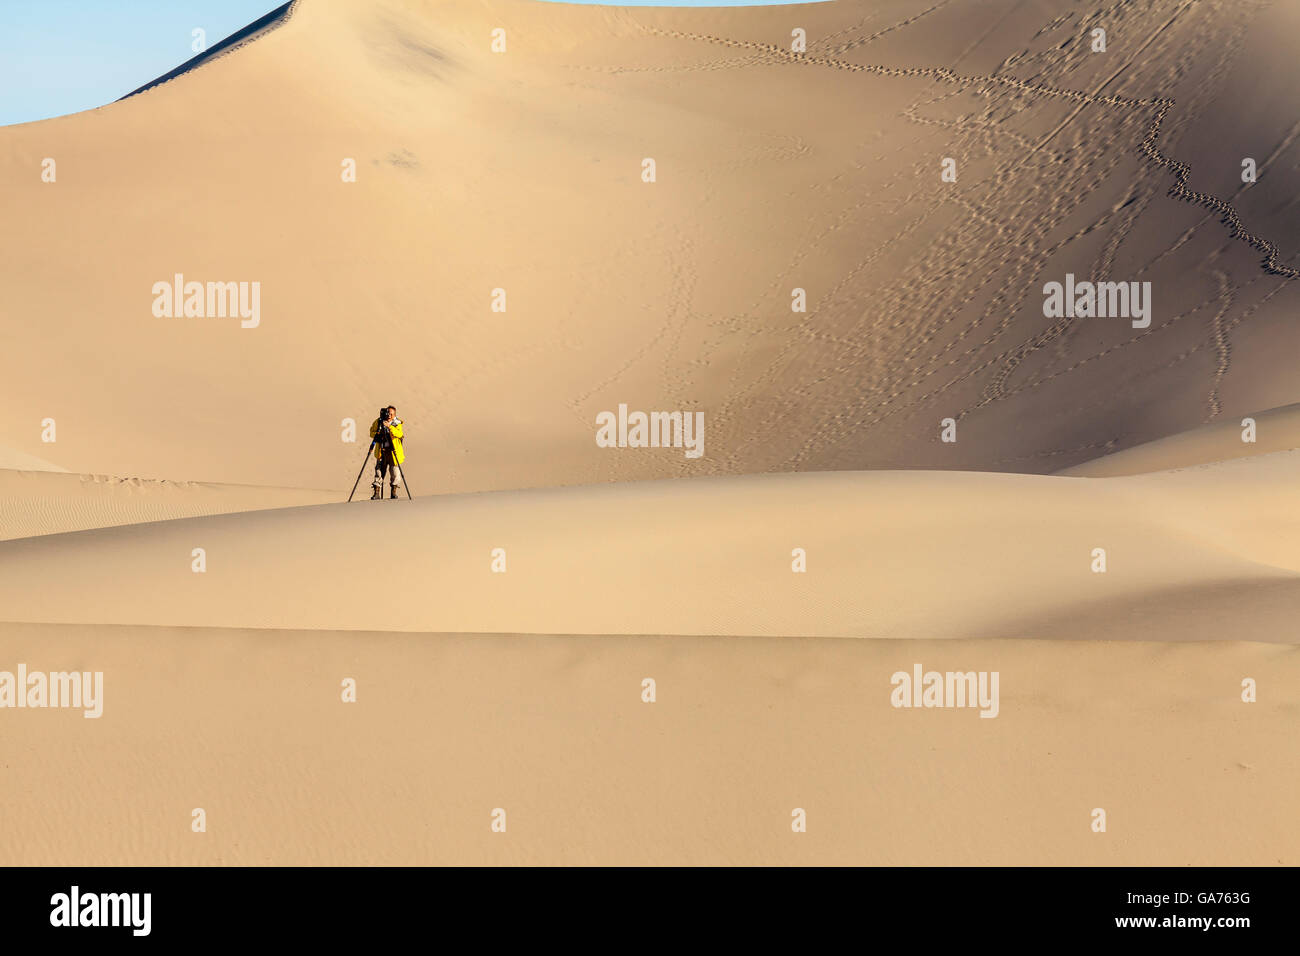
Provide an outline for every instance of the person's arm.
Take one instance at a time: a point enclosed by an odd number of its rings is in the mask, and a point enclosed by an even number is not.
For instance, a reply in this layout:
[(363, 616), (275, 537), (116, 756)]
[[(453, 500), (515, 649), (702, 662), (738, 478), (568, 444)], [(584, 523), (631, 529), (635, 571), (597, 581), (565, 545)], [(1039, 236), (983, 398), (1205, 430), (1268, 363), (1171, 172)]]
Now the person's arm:
[(379, 425), (379, 421), (377, 418), (370, 427), (369, 432), (370, 436), (373, 440), (376, 436), (378, 432)]
[(400, 420), (395, 419), (390, 426), (390, 432), (395, 439), (400, 440), (403, 438), (403, 428)]

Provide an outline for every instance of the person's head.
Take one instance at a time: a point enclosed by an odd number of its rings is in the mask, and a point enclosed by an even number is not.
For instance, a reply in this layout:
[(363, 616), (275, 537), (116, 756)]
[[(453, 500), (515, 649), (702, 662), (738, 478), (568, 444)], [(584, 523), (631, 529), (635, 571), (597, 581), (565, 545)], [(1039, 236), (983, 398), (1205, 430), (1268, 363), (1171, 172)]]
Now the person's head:
[(393, 421), (396, 417), (396, 410), (395, 406), (389, 405), (386, 410), (386, 421)]

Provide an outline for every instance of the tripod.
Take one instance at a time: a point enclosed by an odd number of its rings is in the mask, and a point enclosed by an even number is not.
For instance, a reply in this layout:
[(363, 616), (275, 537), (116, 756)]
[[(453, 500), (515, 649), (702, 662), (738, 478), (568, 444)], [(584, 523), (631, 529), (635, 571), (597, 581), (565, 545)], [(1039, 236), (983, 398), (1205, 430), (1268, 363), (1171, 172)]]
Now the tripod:
[[(348, 501), (350, 503), (359, 484), (360, 479), (369, 461), (370, 455), (379, 439), (379, 435), (383, 433), (381, 429), (373, 439), (365, 454), (361, 468), (358, 473), (353, 489), (349, 496)], [(395, 460), (393, 447), (390, 440), (384, 444), (382, 454), (387, 455), (390, 463), (390, 469), (399, 467)], [(409, 500), (413, 500), (405, 478), (405, 469), (402, 468), (402, 483)], [(380, 488), (382, 495), (382, 482)]]

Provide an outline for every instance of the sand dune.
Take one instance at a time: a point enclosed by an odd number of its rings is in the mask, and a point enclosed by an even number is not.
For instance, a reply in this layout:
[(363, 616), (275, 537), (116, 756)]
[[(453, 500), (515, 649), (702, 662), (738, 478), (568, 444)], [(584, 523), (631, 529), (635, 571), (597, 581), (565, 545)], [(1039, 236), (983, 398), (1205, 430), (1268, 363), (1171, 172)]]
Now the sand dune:
[(67, 470), (51, 462), (37, 456), (17, 451), (0, 446), (0, 471), (30, 471), (53, 472), (66, 472)]
[[(104, 673), (103, 716), (10, 710), (13, 732), (0, 737), (0, 762), (27, 785), (7, 788), (0, 856), (13, 864), (211, 864), (1294, 865), (1300, 846), (1286, 812), (1300, 779), (1293, 734), (1300, 691), (1300, 545), (1299, 451), (1103, 479), (962, 473), (841, 473), (656, 482), (298, 507), (143, 524), (0, 543), (0, 607), (29, 623), (0, 623), (0, 662)], [(891, 707), (892, 674), (918, 666), (999, 673), (998, 717), (983, 721), (972, 709), (912, 711)], [(808, 549), (808, 573), (789, 571), (789, 544)], [(1110, 570), (1092, 574), (1089, 547), (1106, 545)], [(493, 546), (507, 548), (505, 574), (488, 570)], [(190, 547), (206, 548), (208, 571), (192, 572)], [(806, 835), (789, 832), (795, 807), (809, 815)], [(1095, 807), (1107, 810), (1108, 833), (1089, 829)], [(1240, 701), (1244, 679), (1259, 685), (1259, 703)], [(506, 834), (488, 827), (498, 807), (508, 813)], [(343, 681), (356, 682), (357, 703), (340, 702)], [(190, 829), (194, 808), (205, 811), (206, 832)], [(655, 680), (656, 702), (641, 700), (646, 677)], [(84, 805), (85, 781), (94, 780), (94, 813)], [(557, 633), (490, 633), (492, 627)]]
[[(1300, 403), (1247, 415), (1238, 421), (1226, 421), (1171, 436), (1098, 458), (1061, 471), (1061, 475), (1096, 477), (1137, 474), (1254, 456), (1300, 447)], [(1242, 425), (1247, 417), (1254, 422), (1253, 441), (1243, 441), (1247, 428)]]
[[(1300, 751), (1294, 745), (1300, 660), (1293, 647), (1246, 643), (1135, 643), (598, 636), (442, 635), (9, 624), (0, 631), (4, 659), (104, 669), (104, 717), (17, 711), (0, 742), (0, 762), (20, 785), (6, 786), (0, 857), (10, 863), (229, 865), (301, 864), (1010, 865), (1296, 865), (1300, 838), (1289, 822), (1300, 777)], [(969, 710), (904, 711), (889, 706), (890, 673), (919, 661), (931, 667), (1001, 670), (1001, 713), (988, 721)], [(1260, 703), (1246, 706), (1238, 698), (1243, 677), (1259, 680)], [(1090, 832), (1090, 813), (1098, 806), (1109, 811), (1108, 833)], [(357, 703), (340, 703), (340, 683), (347, 676), (357, 681)], [(807, 810), (807, 833), (790, 832), (793, 808)], [(641, 681), (656, 678), (659, 699), (643, 704)], [(507, 811), (507, 832), (490, 831), (493, 808)], [(191, 832), (191, 810), (206, 810), (207, 832)]]
[[(1108, 5), (912, 0), (740, 9), (625, 9), (503, 0), (300, 0), (274, 28), (103, 110), (0, 130), (0, 176), (11, 221), (0, 241), (0, 667), (103, 672), (103, 713), (0, 710), (0, 861), (25, 864), (600, 863), (1296, 864), (1300, 834), (1288, 814), (1300, 777), (1294, 730), (1300, 698), (1300, 389), (1294, 374), (1300, 258), (1293, 4), (1212, 0)], [(410, 500), (342, 503), (361, 462), (357, 436), (389, 401), (406, 421)], [(1153, 320), (1046, 318), (1041, 289), (1068, 274), (1153, 283)], [(704, 454), (597, 446), (596, 415), (619, 407), (704, 413)], [(891, 707), (891, 674), (917, 667), (1001, 674), (1000, 712)], [(158, 316), (154, 289), (176, 278), (258, 288), (256, 315)], [(1083, 38), (1104, 21), (1109, 52), (1096, 56)], [(508, 834), (489, 830), (494, 807), (509, 810)], [(1108, 833), (1090, 831), (1094, 807), (1112, 814)], [(808, 833), (791, 833), (792, 808), (809, 811)], [(790, 53), (792, 30), (807, 30), (807, 55)], [(1257, 161), (1258, 182), (1241, 182), (1243, 157)]]
[[(409, 424), (417, 494), (752, 472), (926, 467), (1044, 473), (1189, 428), (1300, 400), (1289, 364), (1298, 347), (1296, 282), (1267, 272), (1246, 237), (1262, 237), (1293, 268), (1300, 242), (1290, 204), (1300, 185), (1287, 83), (1300, 10), (1287, 4), (1176, 1), (1057, 12), (1017, 2), (828, 4), (731, 10), (619, 9), (510, 0), (437, 2), (304, 0), (281, 27), (176, 79), (100, 110), (1, 130), (0, 171), (11, 216), (30, 227), (0, 236), (0, 310), (11, 342), (1, 363), (0, 438), (26, 454), (42, 455), (36, 421), (59, 419), (58, 461), (75, 472), (294, 487), (340, 487), (355, 470), (339, 424), (393, 401)], [(593, 443), (595, 414), (623, 402), (634, 408), (704, 411), (707, 454), (612, 454)], [(1153, 323), (1143, 331), (1122, 320), (1044, 321), (1042, 285), (1070, 273), (1153, 283)], [(261, 282), (260, 321), (154, 317), (152, 285), (179, 274), (198, 282)], [(1231, 205), (1246, 229), (1235, 238), (1214, 210), (1166, 193), (1185, 172), (1191, 190)], [(1082, 26), (1105, 19), (1110, 52), (1092, 55)], [(808, 57), (787, 53), (793, 27), (808, 31)], [(960, 421), (956, 445), (937, 441), (942, 418)], [(1158, 117), (1161, 164), (1142, 153)], [(958, 182), (940, 181), (941, 158), (958, 160)], [(40, 182), (42, 158), (58, 160), (58, 182)], [(1245, 156), (1259, 163), (1258, 183), (1239, 180)], [(657, 160), (657, 182), (641, 182), (643, 158)], [(808, 293), (807, 313), (790, 311), (794, 288)], [(507, 53), (489, 49), (495, 27), (506, 29)], [(493, 289), (505, 289), (507, 312), (492, 312)], [(87, 235), (114, 235), (85, 257)], [(347, 158), (357, 161), (357, 182), (340, 179)]]
[[(1150, 622), (1140, 628), (1090, 626), (1088, 615), (1156, 598), (1177, 606), (1196, 596), (1198, 612), (1154, 632), (1164, 639), (1297, 641), (1290, 619), (1300, 608), (1300, 452), (1286, 452), (1181, 474), (1107, 480), (941, 472), (839, 473), (673, 481), (328, 505), (190, 519), (13, 541), (0, 547), (0, 602), (11, 620), (42, 622), (464, 632), (773, 635), (933, 638), (1134, 638), (1154, 636)], [(792, 572), (795, 548), (805, 549), (808, 572)], [(1106, 550), (1107, 572), (1093, 572), (1095, 548)], [(194, 549), (203, 549), (205, 571), (192, 570)], [(505, 572), (491, 570), (497, 548), (504, 550)], [(1249, 598), (1264, 588), (1268, 604)]]
[(33, 471), (0, 470), (0, 540), (195, 516), (336, 501), (343, 497), (338, 492), (301, 489), (264, 488), (193, 482), (169, 482), (90, 475), (57, 474)]

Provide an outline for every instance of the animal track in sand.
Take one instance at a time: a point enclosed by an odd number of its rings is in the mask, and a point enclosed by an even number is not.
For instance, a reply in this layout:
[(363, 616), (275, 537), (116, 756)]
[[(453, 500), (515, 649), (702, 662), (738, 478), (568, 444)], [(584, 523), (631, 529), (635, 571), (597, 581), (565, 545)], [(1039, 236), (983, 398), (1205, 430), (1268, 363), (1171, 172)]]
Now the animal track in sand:
[[(816, 169), (797, 201), (817, 201), (822, 212), (785, 238), (785, 258), (751, 283), (752, 303), (694, 317), (708, 334), (692, 333), (690, 367), (673, 382), (679, 393), (708, 365), (726, 371), (713, 382), (714, 473), (730, 473), (758, 456), (771, 468), (859, 467), (867, 447), (915, 442), (918, 418), (935, 409), (959, 419), (1071, 375), (1086, 390), (1129, 349), (1156, 373), (1196, 356), (1207, 378), (1208, 414), (1218, 414), (1233, 330), (1300, 274), (1296, 260), (1244, 223), (1236, 204), (1244, 188), (1218, 197), (1193, 188), (1191, 166), (1176, 159), (1188, 128), (1215, 99), (1238, 59), (1259, 3), (1192, 0), (1144, 6), (1108, 2), (1060, 16), (994, 69), (961, 69), (966, 57), (1003, 23), (997, 20), (939, 67), (854, 63), (842, 57), (952, 4), (932, 0), (923, 11), (891, 24), (876, 11), (862, 11), (851, 26), (809, 39), (806, 54), (772, 43), (636, 24), (647, 36), (670, 39), (672, 57), (689, 60), (689, 43), (719, 50), (716, 58), (590, 69), (670, 72), (759, 68), (772, 77), (791, 64), (925, 81), (897, 116), (917, 129), (890, 137), (859, 126), (841, 165), (825, 163), (827, 141), (788, 123), (755, 129), (721, 165), (708, 156), (699, 174), (720, 177), (757, 163), (812, 158)], [(1218, 219), (1227, 227), (1222, 248), (1186, 274), (1205, 278), (1166, 321), (1173, 335), (1095, 342), (1082, 323), (1029, 321), (1023, 310), (1038, 293), (1043, 271), (1064, 255), (1089, 257), (1075, 269), (1109, 281), (1118, 261), (1143, 274)], [(1154, 215), (1169, 215), (1165, 196), (1204, 210), (1186, 230), (1128, 261)], [(1003, 449), (999, 460), (1035, 460), (1093, 450), (1116, 434), (1112, 424), (1073, 441)], [(1097, 61), (1080, 38), (1096, 20), (1139, 45), (1116, 61)], [(929, 189), (935, 152), (963, 158), (961, 190)], [(817, 284), (807, 313), (788, 314), (782, 304), (790, 288)], [(1259, 253), (1259, 269), (1217, 259), (1240, 241)], [(684, 340), (677, 305), (659, 346)], [(1259, 166), (1282, 160), (1297, 136), (1287, 135)], [(788, 148), (802, 131), (813, 152)], [(688, 360), (675, 343), (663, 362)], [(1151, 90), (1178, 90), (1178, 97), (1149, 95)], [(826, 257), (835, 257), (836, 269), (823, 275)]]
[[(1148, 206), (1157, 182), (1141, 180), (1154, 175), (1172, 176), (1166, 195), (1208, 209), (1228, 227), (1228, 237), (1261, 252), (1261, 273), (1289, 280), (1300, 276), (1300, 271), (1283, 260), (1275, 243), (1249, 230), (1232, 202), (1242, 190), (1225, 199), (1192, 189), (1190, 166), (1172, 157), (1162, 137), (1175, 102), (1172, 98), (1125, 95), (1105, 91), (1149, 47), (1159, 86), (1170, 87), (1198, 68), (1204, 80), (1189, 100), (1195, 110), (1227, 72), (1249, 19), (1236, 16), (1227, 32), (1190, 27), (1202, 44), (1184, 57), (1185, 40), (1167, 29), (1193, 5), (1185, 2), (1172, 12), (1156, 10), (1162, 22), (1150, 24), (1151, 35), (1129, 59), (1095, 88), (1073, 89), (1059, 82), (986, 74), (969, 74), (938, 67), (893, 67), (847, 62), (826, 53), (794, 53), (774, 44), (644, 26), (652, 34), (753, 51), (769, 62), (799, 63), (884, 76), (923, 77), (954, 87), (954, 92), (917, 101), (902, 114), (917, 124), (948, 129), (969, 147), (976, 137), (1024, 146), (1020, 163), (1047, 149), (1046, 167), (1069, 166), (1081, 173), (1048, 185), (1033, 183), (1026, 194), (949, 200), (966, 210), (963, 222), (929, 248), (872, 312), (894, 318), (882, 327), (870, 316), (826, 327), (816, 315), (805, 316), (784, 332), (793, 333), (766, 368), (730, 394), (720, 413), (777, 381), (794, 350), (813, 341), (831, 351), (809, 377), (800, 379), (782, 398), (759, 398), (768, 408), (763, 422), (769, 427), (791, 415), (806, 415), (819, 396), (825, 411), (783, 465), (797, 469), (809, 455), (849, 439), (854, 432), (938, 400), (962, 382), (992, 367), (993, 378), (958, 417), (1080, 368), (1145, 338), (1141, 335), (1074, 362), (1066, 343), (1078, 327), (1058, 323), (982, 362), (979, 356), (1014, 327), (1005, 312), (1028, 295), (1035, 270), (1070, 242), (1104, 228), (1107, 238), (1098, 260), (1099, 275), (1109, 276), (1119, 249)], [(1071, 211), (1063, 196), (1088, 195), (1130, 150), (1116, 147), (1135, 142), (1142, 172), (1133, 189), (1108, 211), (1056, 244), (1046, 239)], [(1217, 356), (1209, 400), (1211, 418), (1220, 410), (1218, 392), (1231, 351), (1227, 333), (1244, 319), (1226, 320), (1239, 284), (1230, 280), (1205, 300), (1175, 316), (1173, 321), (1213, 304), (1207, 341), (1176, 358), (1175, 363), (1208, 346)], [(1005, 126), (1005, 121), (1032, 102), (1053, 99), (1072, 104), (1069, 116), (1036, 143)], [(1048, 145), (1075, 115), (1097, 109), (1115, 112), (1114, 129), (1084, 150), (1078, 142), (1053, 151)], [(979, 113), (944, 120), (920, 115), (920, 110), (966, 90), (987, 96), (997, 89), (1009, 94)], [(1052, 50), (1009, 57), (1018, 67), (1040, 66), (1039, 76), (1066, 73), (1087, 61), (1078, 44), (1063, 44)], [(1004, 277), (984, 312), (953, 335), (941, 333), (990, 275), (1000, 272)], [(844, 308), (862, 293), (848, 285), (861, 266), (841, 278), (815, 311)], [(1047, 366), (1020, 387), (1011, 382), (1029, 356), (1053, 345)], [(909, 391), (946, 367), (958, 374), (919, 397), (908, 400)], [(835, 379), (857, 371), (853, 393), (827, 396)], [(1000, 163), (983, 186), (997, 191), (1007, 185), (1011, 170)], [(1015, 212), (997, 219), (980, 213), (1000, 198), (1015, 205)], [(959, 247), (980, 249), (978, 274), (962, 267)], [(906, 352), (889, 366), (863, 377), (863, 364)], [(1199, 14), (1232, 12), (1213, 0), (1195, 7)], [(987, 331), (965, 349), (953, 349), (981, 327)], [(989, 248), (1002, 243), (1021, 247), (1008, 256)], [(725, 464), (734, 465), (745, 445), (742, 437)], [(919, 332), (911, 318), (930, 315)], [(1018, 217), (1044, 218), (1042, 229)], [(922, 200), (924, 218), (938, 206)], [(1293, 136), (1274, 149), (1274, 160)], [(843, 291), (844, 302), (829, 301)]]
[(793, 52), (776, 45), (659, 28), (643, 24), (641, 28), (652, 34), (679, 39), (691, 39), (729, 47), (756, 50), (787, 62), (820, 65), (851, 72), (860, 72), (893, 77), (923, 77), (956, 84), (964, 88), (997, 85), (1027, 93), (1065, 99), (1084, 105), (1102, 104), (1132, 109), (1153, 108), (1155, 112), (1139, 150), (1150, 162), (1173, 173), (1175, 182), (1168, 192), (1179, 198), (1219, 212), (1231, 235), (1265, 254), (1262, 265), (1266, 272), (1291, 278), (1300, 278), (1300, 271), (1281, 264), (1276, 244), (1247, 230), (1235, 208), (1217, 197), (1190, 189), (1190, 166), (1165, 155), (1156, 147), (1164, 118), (1176, 102), (1169, 98), (1135, 98), (1112, 94), (1089, 94), (1080, 90), (1029, 83), (1012, 77), (995, 74), (962, 75), (943, 67), (915, 67), (901, 68), (851, 62), (825, 55)]

